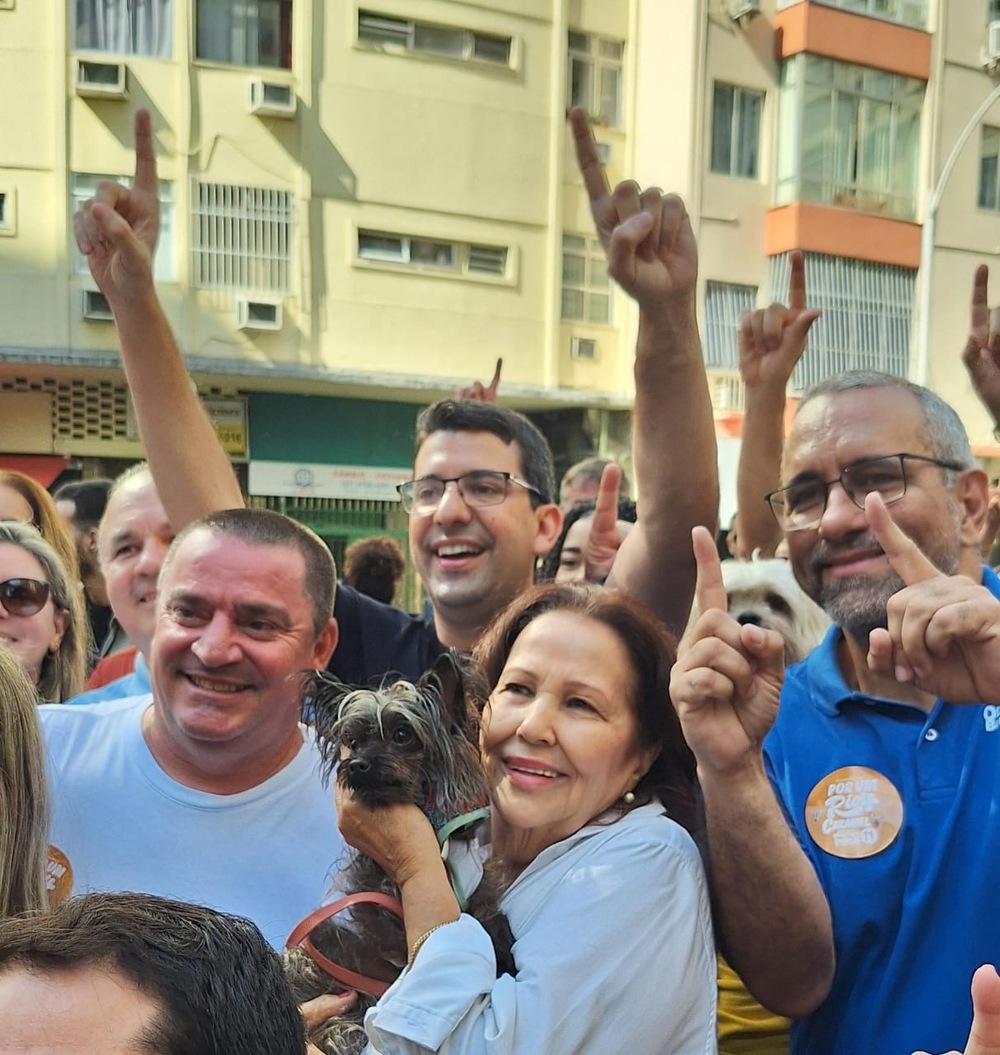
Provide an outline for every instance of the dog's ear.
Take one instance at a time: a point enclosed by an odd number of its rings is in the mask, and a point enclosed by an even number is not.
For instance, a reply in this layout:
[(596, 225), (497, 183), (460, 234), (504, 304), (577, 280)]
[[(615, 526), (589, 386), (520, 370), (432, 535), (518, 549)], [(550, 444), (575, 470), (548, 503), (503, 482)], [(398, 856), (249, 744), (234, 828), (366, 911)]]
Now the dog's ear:
[(354, 687), (323, 671), (309, 671), (304, 680), (301, 701), (301, 713), (303, 722), (314, 727), (318, 746), (327, 771), (335, 765), (339, 757), (339, 744), (333, 733), (333, 728), (338, 718), (342, 701), (351, 693), (355, 691)]
[(430, 691), (439, 696), (443, 713), (447, 717), (449, 725), (456, 721), (464, 722), (465, 706), (463, 675), (459, 654), (451, 648), (439, 655), (433, 666), (421, 676), (416, 688), (425, 692)]

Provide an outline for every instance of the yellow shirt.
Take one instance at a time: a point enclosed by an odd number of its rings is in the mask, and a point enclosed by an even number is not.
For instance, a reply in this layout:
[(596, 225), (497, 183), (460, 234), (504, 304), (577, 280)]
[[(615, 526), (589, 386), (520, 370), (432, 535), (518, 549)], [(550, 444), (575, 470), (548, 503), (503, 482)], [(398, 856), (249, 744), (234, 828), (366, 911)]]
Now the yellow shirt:
[(718, 959), (718, 1019), (719, 1055), (787, 1055), (789, 1044), (789, 1020), (765, 1010), (748, 992), (739, 977), (720, 955)]

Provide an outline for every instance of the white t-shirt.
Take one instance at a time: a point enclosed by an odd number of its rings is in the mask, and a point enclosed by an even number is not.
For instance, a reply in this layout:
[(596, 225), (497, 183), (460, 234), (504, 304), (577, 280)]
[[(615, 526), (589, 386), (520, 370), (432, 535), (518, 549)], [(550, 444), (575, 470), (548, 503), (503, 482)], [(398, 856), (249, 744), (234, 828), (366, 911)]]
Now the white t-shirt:
[(345, 845), (337, 829), (332, 789), (324, 786), (318, 771), (319, 753), (308, 730), (303, 726), (303, 747), (283, 769), (258, 786), (233, 795), (219, 795), (193, 789), (171, 779), (156, 763), (142, 735), (141, 721), (152, 699), (151, 695), (76, 707), (41, 706), (39, 712), (48, 751), (48, 771), (52, 810), (49, 886), (59, 897), (82, 892), (124, 890), (156, 894), (203, 904), (253, 920), (273, 946), (281, 948), (295, 923), (323, 902), (324, 893), (343, 861)]

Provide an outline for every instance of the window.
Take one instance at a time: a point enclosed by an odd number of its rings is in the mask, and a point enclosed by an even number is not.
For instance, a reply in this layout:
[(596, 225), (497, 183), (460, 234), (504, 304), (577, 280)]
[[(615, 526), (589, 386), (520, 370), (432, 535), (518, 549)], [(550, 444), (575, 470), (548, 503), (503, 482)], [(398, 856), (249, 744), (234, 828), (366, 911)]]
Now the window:
[(569, 57), (569, 106), (580, 106), (595, 120), (607, 126), (617, 128), (621, 126), (621, 89), (624, 42), (570, 30), (568, 35)]
[(463, 60), (509, 66), (511, 62), (512, 37), (497, 35), (385, 16), (373, 12), (358, 10), (358, 39), (361, 43), (393, 47), (408, 51), (423, 52)]
[(193, 195), (192, 282), (197, 287), (277, 293), (287, 293), (290, 287), (290, 252), (292, 209), (292, 194), (286, 191), (195, 181)]
[[(927, 0), (818, 0), (823, 4), (851, 12), (897, 22), (919, 28), (925, 28), (927, 24), (927, 14), (928, 4)], [(781, 0), (778, 7), (786, 7), (798, 0)]]
[[(801, 390), (832, 375), (847, 370), (877, 370), (904, 378), (908, 376), (910, 339), (916, 278), (915, 270), (854, 259), (806, 253), (810, 306), (822, 309), (822, 315), (810, 328), (808, 350), (793, 374), (791, 388)], [(770, 299), (779, 301), (787, 295), (789, 268), (788, 253), (770, 259), (769, 276)]]
[(3, 187), (0, 191), (0, 236), (11, 236), (16, 234), (16, 222), (15, 199), (14, 191)]
[(710, 168), (713, 173), (756, 179), (759, 173), (760, 124), (764, 98), (763, 93), (723, 84), (716, 84), (714, 88), (711, 154)]
[(752, 286), (709, 281), (706, 284), (705, 302), (704, 353), (706, 365), (712, 368), (738, 370), (737, 336), (740, 311), (754, 309), (757, 299), (757, 286)]
[(197, 58), (235, 65), (291, 69), (291, 44), (292, 10), (291, 0), (197, 0)]
[(574, 235), (563, 235), (562, 291), (561, 316), (563, 320), (574, 320), (605, 324), (611, 322), (611, 291), (604, 250), (597, 239)]
[(1000, 21), (1000, 0), (987, 0), (987, 11), (986, 13), (987, 23), (995, 21)]
[(823, 203), (909, 220), (915, 219), (916, 210), (921, 110), (925, 83), (872, 68), (837, 62), (812, 55), (800, 55), (784, 64), (781, 74), (776, 201), (780, 205), (797, 199)]
[(981, 135), (980, 168), (978, 203), (982, 209), (1000, 210), (1000, 128), (989, 126), (983, 126)]
[[(159, 281), (172, 282), (176, 280), (174, 188), (172, 182), (160, 180), (159, 184), (160, 230), (154, 258), (154, 277)], [(72, 190), (71, 213), (75, 213), (95, 192), (97, 184), (103, 179), (111, 179), (128, 187), (131, 183), (131, 177), (88, 174), (73, 174), (72, 179)], [(89, 274), (89, 267), (85, 257), (74, 247), (74, 269), (77, 274)]]
[(420, 270), (505, 277), (507, 271), (508, 247), (482, 245), (416, 237), (368, 230), (359, 230), (357, 255), (359, 260), (400, 265)]
[(122, 55), (146, 55), (169, 59), (172, 53), (172, 35), (173, 9), (172, 0), (76, 0), (76, 16), (75, 45), (77, 49), (86, 49)]

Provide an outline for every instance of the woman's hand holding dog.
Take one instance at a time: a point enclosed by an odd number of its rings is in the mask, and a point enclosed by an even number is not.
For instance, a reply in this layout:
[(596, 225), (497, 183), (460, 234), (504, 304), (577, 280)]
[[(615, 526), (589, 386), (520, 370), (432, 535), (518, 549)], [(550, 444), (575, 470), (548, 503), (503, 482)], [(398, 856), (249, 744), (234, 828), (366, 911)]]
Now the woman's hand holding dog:
[(740, 625), (728, 614), (726, 593), (714, 541), (708, 529), (698, 527), (691, 533), (697, 565), (696, 603), (702, 614), (681, 643), (671, 679), (671, 695), (688, 741), (698, 761), (699, 770), (723, 774), (741, 769), (747, 764), (759, 765), (761, 745), (776, 716), (784, 671), (784, 645), (779, 633), (753, 625)]

